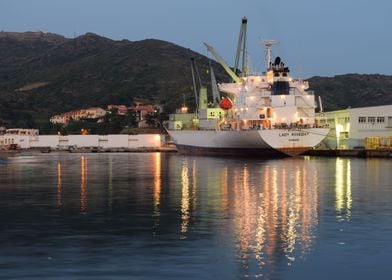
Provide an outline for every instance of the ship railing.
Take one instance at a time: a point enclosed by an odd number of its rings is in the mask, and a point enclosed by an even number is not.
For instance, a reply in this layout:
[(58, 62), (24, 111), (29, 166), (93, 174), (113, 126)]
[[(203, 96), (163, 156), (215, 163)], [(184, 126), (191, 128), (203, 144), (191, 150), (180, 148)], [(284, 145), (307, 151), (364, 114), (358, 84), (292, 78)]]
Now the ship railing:
[[(238, 130), (244, 131), (253, 130), (273, 130), (277, 129), (296, 130), (304, 129), (317, 128), (329, 128), (329, 124), (309, 124), (289, 123), (291, 124), (285, 123), (278, 123), (280, 124), (276, 124), (269, 126), (265, 127), (267, 126), (260, 125), (245, 127), (237, 128), (230, 125), (221, 126), (220, 128), (215, 130), (229, 131)], [(198, 130), (214, 130), (212, 129), (203, 129), (199, 128)]]
[(313, 123), (315, 124), (307, 124), (291, 123), (289, 124), (285, 123), (282, 123), (278, 124), (272, 125), (272, 129), (300, 129), (319, 128), (328, 128), (329, 126), (329, 125)]

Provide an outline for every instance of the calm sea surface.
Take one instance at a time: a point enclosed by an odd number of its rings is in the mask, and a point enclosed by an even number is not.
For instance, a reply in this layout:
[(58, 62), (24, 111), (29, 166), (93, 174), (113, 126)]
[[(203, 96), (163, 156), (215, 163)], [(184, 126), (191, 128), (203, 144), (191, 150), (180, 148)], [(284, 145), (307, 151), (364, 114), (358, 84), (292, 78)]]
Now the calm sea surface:
[(0, 279), (268, 279), (392, 279), (392, 159), (322, 158), (303, 158), (268, 160), (180, 156), (176, 154), (144, 153), (128, 154), (43, 154), (27, 156), (0, 157)]

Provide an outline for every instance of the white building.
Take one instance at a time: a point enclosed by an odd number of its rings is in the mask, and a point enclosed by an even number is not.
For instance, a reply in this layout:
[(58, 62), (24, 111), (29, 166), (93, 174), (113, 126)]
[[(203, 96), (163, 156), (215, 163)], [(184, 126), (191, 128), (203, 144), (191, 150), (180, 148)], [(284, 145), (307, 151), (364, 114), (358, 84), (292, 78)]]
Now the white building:
[(1, 135), (0, 136), (0, 149), (3, 149), (8, 147), (12, 145), (17, 145), (14, 147), (20, 148), (29, 145), (30, 140), (38, 139), (39, 131), (38, 129), (27, 129), (17, 128), (13, 128), (11, 129), (7, 129), (5, 130), (5, 134)]
[(12, 128), (10, 129), (6, 129), (5, 134), (10, 135), (30, 135), (34, 136), (39, 135), (39, 130), (37, 129), (30, 129), (16, 128)]
[(339, 149), (350, 149), (363, 147), (370, 148), (387, 147), (392, 149), (392, 105), (386, 105), (382, 106), (378, 106), (357, 108), (350, 108), (337, 111), (333, 111), (324, 113), (324, 117), (320, 117), (320, 123), (322, 124), (329, 123), (331, 130), (327, 138), (322, 143), (322, 148)]
[(15, 145), (20, 149), (39, 148), (63, 149), (72, 148), (89, 148), (114, 149), (120, 148), (125, 149), (154, 148), (160, 148), (162, 145), (163, 137), (159, 134), (150, 134), (128, 135), (123, 134), (119, 135), (49, 135), (27, 134), (9, 134), (0, 135), (0, 149), (5, 148), (10, 145)]

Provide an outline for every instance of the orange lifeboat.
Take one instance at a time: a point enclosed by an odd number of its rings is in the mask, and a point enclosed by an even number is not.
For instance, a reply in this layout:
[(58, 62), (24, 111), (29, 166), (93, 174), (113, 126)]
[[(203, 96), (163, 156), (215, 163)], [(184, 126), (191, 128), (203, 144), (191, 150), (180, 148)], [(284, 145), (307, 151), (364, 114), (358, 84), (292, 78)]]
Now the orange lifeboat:
[(230, 98), (226, 97), (224, 97), (220, 102), (219, 104), (220, 108), (224, 110), (228, 110), (232, 108), (233, 104), (233, 103)]

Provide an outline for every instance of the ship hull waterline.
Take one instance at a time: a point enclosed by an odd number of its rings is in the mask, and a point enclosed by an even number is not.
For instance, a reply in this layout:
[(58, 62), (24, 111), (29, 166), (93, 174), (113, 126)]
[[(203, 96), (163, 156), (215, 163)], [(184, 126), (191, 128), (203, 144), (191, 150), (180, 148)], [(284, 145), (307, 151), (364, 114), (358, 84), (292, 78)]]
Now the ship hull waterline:
[(194, 155), (221, 156), (234, 156), (275, 158), (291, 157), (300, 155), (311, 149), (322, 141), (330, 129), (322, 128), (313, 128), (311, 129), (299, 129), (291, 130), (285, 129), (263, 130), (229, 131), (223, 131), (179, 130), (168, 131), (175, 143), (179, 154)]

